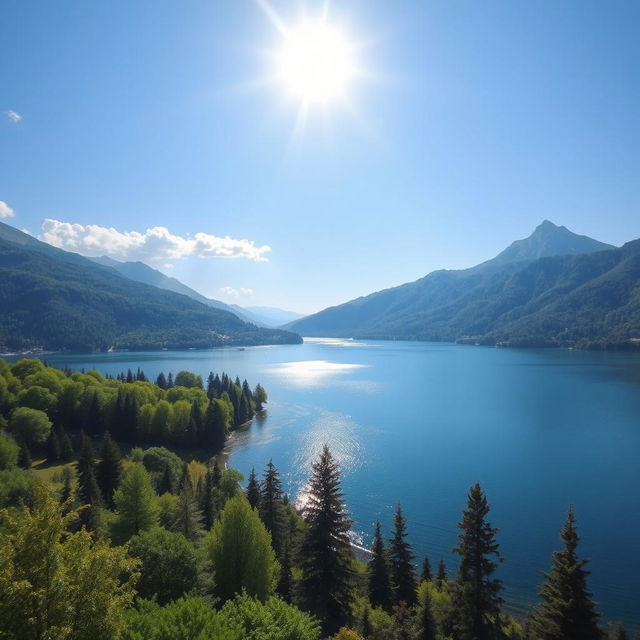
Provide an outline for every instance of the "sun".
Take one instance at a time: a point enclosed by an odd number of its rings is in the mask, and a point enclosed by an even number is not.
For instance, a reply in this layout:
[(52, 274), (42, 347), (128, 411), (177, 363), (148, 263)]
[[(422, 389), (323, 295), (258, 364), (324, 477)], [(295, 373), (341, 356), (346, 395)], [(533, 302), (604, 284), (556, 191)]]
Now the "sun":
[(317, 104), (325, 104), (346, 99), (350, 84), (356, 73), (354, 45), (339, 28), (321, 19), (315, 21), (307, 20), (296, 26), (284, 30), (282, 43), (277, 55), (277, 76), (289, 95), (306, 105)]

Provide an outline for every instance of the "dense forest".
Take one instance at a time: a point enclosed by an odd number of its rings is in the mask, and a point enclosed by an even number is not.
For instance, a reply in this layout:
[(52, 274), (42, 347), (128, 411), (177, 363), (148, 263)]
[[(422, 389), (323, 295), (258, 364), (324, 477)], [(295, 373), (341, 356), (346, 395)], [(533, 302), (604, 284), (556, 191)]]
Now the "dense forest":
[(144, 350), (206, 348), (228, 345), (287, 344), (301, 343), (301, 338), (293, 332), (262, 328), (243, 321), (231, 312), (208, 306), (183, 295), (128, 279), (109, 267), (105, 267), (79, 255), (56, 249), (0, 222), (0, 350), (17, 351), (38, 348), (49, 350), (102, 351), (112, 348)]
[(266, 391), (222, 374), (203, 379), (185, 371), (149, 382), (142, 371), (124, 372), (113, 380), (98, 373), (61, 371), (31, 359), (10, 364), (0, 360), (0, 639), (133, 640), (489, 640), (622, 640), (628, 637), (623, 627), (602, 622), (589, 590), (586, 560), (580, 556), (576, 517), (570, 507), (560, 533), (560, 540), (540, 589), (540, 603), (521, 620), (505, 612), (502, 584), (496, 574), (502, 559), (487, 497), (478, 484), (470, 488), (458, 527), (457, 567), (415, 556), (401, 506), (397, 507), (387, 538), (379, 521), (373, 528), (373, 545), (366, 559), (355, 555), (350, 536), (352, 525), (342, 491), (339, 467), (326, 446), (312, 467), (302, 509), (297, 509), (283, 490), (277, 467), (270, 460), (261, 474), (252, 469), (244, 489), (239, 471), (221, 468), (214, 453), (225, 443), (221, 436), (265, 409)]

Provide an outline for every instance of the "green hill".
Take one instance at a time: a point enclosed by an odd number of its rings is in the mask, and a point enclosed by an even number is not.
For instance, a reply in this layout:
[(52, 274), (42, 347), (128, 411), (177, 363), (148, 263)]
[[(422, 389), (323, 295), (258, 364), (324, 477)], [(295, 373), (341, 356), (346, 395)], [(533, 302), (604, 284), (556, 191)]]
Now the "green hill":
[[(444, 341), (462, 341), (529, 346), (571, 346), (592, 347), (606, 345), (632, 347), (640, 337), (640, 241), (629, 242), (622, 247), (587, 253), (528, 258), (527, 247), (539, 252), (543, 235), (562, 236), (576, 245), (572, 234), (563, 228), (544, 222), (529, 239), (516, 246), (515, 261), (504, 260), (504, 252), (496, 259), (470, 269), (458, 271), (436, 271), (417, 281), (363, 297), (287, 325), (301, 335)], [(582, 242), (582, 249), (598, 249), (601, 242)], [(559, 242), (555, 248), (561, 252), (566, 245)]]
[(300, 343), (300, 337), (293, 332), (259, 328), (243, 321), (230, 312), (206, 306), (186, 296), (128, 279), (113, 270), (76, 254), (66, 252), (47, 245), (0, 222), (0, 349), (19, 350), (34, 348), (86, 351), (114, 348), (153, 349), (205, 348), (226, 345), (242, 345)]

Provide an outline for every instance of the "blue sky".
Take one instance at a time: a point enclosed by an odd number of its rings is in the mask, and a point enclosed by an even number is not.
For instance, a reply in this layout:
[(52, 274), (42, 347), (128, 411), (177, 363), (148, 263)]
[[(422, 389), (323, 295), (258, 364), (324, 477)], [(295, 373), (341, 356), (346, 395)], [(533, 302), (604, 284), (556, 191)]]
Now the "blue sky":
[[(545, 218), (615, 245), (640, 236), (640, 40), (640, 2), (539, 0), (535, 2), (367, 0), (334, 2), (328, 7), (330, 23), (340, 26), (358, 45), (358, 62), (366, 74), (349, 83), (350, 110), (339, 103), (311, 111), (303, 129), (293, 134), (299, 106), (279, 84), (263, 82), (273, 72), (270, 53), (278, 49), (282, 37), (254, 0), (88, 2), (3, 0), (0, 27), (0, 214), (5, 222), (57, 240), (62, 246), (113, 250), (120, 258), (141, 259), (212, 297), (245, 305), (264, 304), (309, 312), (425, 275), (433, 269), (467, 267), (493, 256), (513, 240), (526, 236)], [(271, 2), (286, 25), (295, 26), (303, 14), (320, 15), (321, 2)], [(145, 231), (158, 226), (170, 234)]]

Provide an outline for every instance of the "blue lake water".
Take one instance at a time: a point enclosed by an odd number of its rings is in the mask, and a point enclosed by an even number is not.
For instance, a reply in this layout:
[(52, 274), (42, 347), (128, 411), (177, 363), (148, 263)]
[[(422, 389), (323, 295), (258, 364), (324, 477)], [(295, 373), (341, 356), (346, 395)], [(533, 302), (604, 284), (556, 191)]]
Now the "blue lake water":
[(344, 491), (357, 531), (368, 546), (374, 520), (380, 519), (386, 534), (390, 533), (394, 506), (400, 501), (408, 521), (410, 540), (418, 554), (429, 553), (434, 567), (442, 557), (453, 574), (457, 526), (469, 486), (479, 480), (491, 501), (491, 523), (500, 528), (499, 540), (505, 561), (499, 570), (507, 601), (515, 608), (534, 603), (542, 572), (548, 569), (551, 552), (560, 546), (558, 534), (569, 503), (574, 505), (582, 538), (580, 552), (590, 558), (590, 585), (605, 617), (640, 626), (640, 463), (640, 356), (632, 354), (547, 350), (511, 350), (429, 343), (368, 341), (308, 340), (302, 345), (200, 351), (48, 356), (50, 364), (93, 368), (109, 374), (140, 366), (148, 376), (188, 369), (205, 376), (212, 370), (263, 383), (269, 394), (268, 413), (246, 431), (234, 435), (230, 464), (247, 475), (252, 466), (261, 471), (270, 458), (280, 468), (285, 488), (295, 497), (304, 486), (312, 462), (327, 442), (342, 466)]

